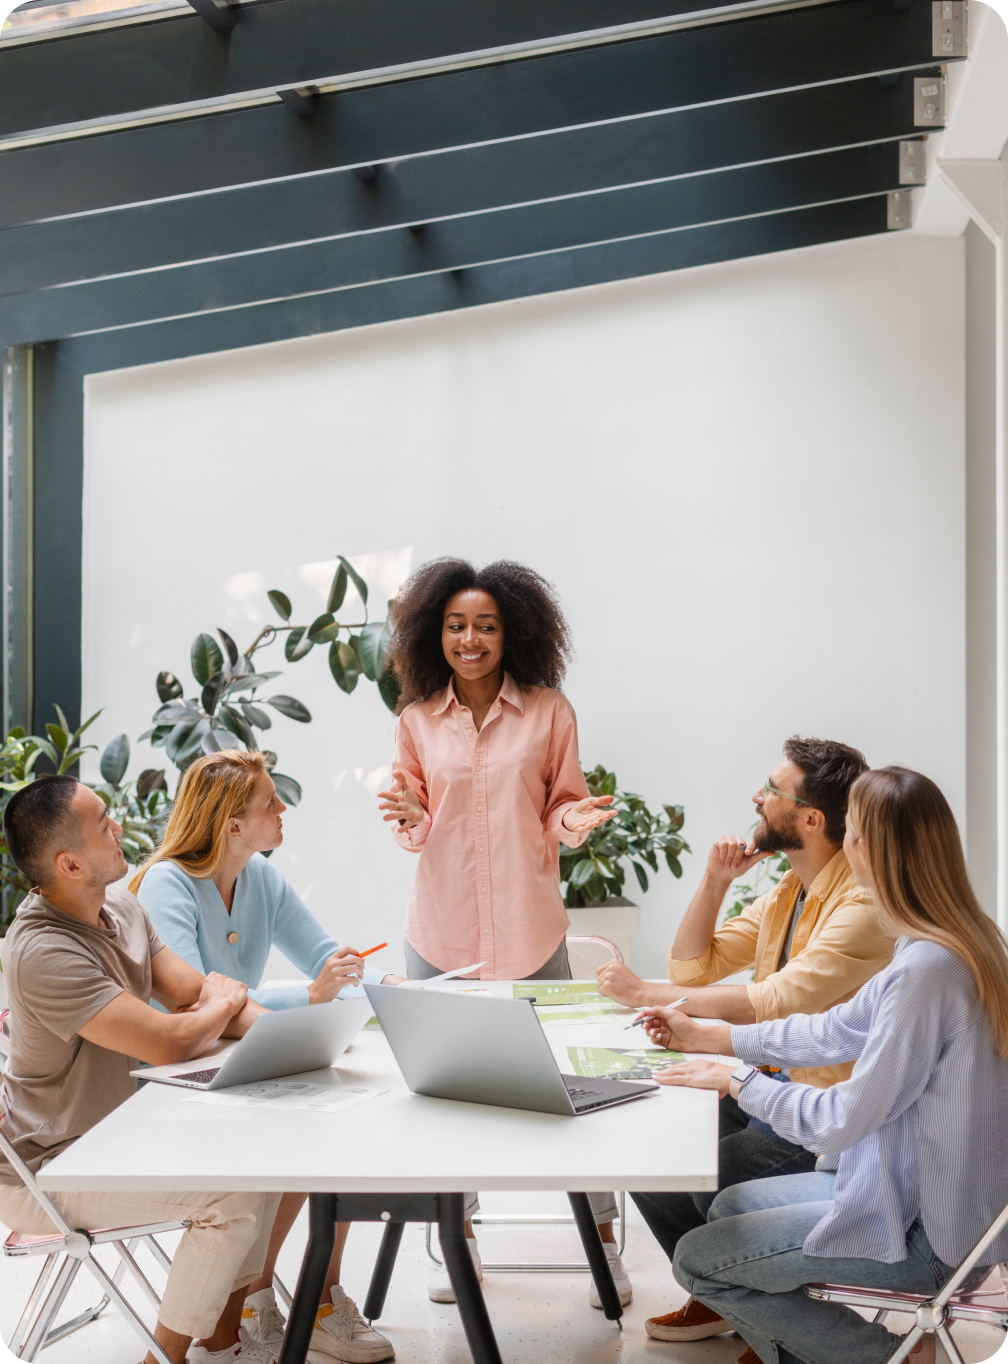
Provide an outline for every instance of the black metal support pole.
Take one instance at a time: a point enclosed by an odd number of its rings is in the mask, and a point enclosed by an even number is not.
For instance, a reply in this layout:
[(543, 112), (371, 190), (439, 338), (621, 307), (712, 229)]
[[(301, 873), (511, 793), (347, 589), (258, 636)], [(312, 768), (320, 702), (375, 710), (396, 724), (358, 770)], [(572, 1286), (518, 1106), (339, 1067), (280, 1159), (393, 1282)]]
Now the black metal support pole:
[(309, 1199), (309, 1238), (279, 1358), (279, 1364), (305, 1364), (311, 1336), (335, 1242), (335, 1231), (337, 1200), (336, 1194), (310, 1194)]
[(624, 1313), (616, 1290), (607, 1258), (586, 1193), (569, 1192), (568, 1197), (605, 1315), (607, 1319), (619, 1321)]
[(381, 1317), (389, 1285), (405, 1226), (404, 1222), (388, 1221), (385, 1225), (384, 1232), (363, 1310), (363, 1316), (369, 1322)]
[(438, 1194), (438, 1220), (440, 1243), (471, 1353), (475, 1364), (501, 1364), (501, 1358), (473, 1262), (465, 1240), (464, 1225), (464, 1195), (460, 1193)]

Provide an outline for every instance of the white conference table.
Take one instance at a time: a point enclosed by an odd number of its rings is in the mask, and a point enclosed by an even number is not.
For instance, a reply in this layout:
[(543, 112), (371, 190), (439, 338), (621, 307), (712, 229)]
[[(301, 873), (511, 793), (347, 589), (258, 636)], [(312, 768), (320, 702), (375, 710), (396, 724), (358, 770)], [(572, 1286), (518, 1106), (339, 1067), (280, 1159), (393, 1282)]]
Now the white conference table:
[[(221, 1107), (188, 1101), (186, 1089), (149, 1083), (42, 1170), (38, 1181), (47, 1190), (293, 1191), (310, 1193), (310, 1238), (281, 1358), (283, 1364), (301, 1364), (332, 1246), (335, 1220), (384, 1220), (388, 1225), (376, 1277), (390, 1274), (404, 1220), (439, 1221), (443, 1251), (476, 1364), (494, 1364), (500, 1357), (464, 1239), (461, 1196), (470, 1189), (568, 1192), (596, 1281), (605, 1257), (583, 1195), (590, 1191), (715, 1191), (718, 1177), (718, 1101), (715, 1092), (663, 1087), (651, 1097), (573, 1118), (426, 1097), (409, 1092), (382, 1033), (365, 1029), (330, 1071), (310, 1072), (314, 1083), (367, 1085), (387, 1092), (336, 1113)], [(567, 1046), (639, 1047), (648, 1044), (640, 1029), (623, 1031), (633, 1010), (608, 1023), (545, 1028), (561, 1071), (573, 1074)]]

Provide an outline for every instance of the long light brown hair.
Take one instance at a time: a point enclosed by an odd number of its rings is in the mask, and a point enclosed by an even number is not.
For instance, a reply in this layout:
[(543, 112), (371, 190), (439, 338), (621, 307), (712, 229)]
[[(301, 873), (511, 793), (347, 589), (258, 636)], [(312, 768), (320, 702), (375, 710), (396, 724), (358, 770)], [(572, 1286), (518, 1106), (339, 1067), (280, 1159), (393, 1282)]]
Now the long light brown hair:
[(269, 773), (270, 761), (262, 752), (230, 749), (203, 756), (191, 764), (181, 777), (162, 843), (145, 861), (128, 886), (135, 895), (146, 873), (158, 862), (171, 859), (197, 880), (213, 877), (226, 856), (226, 828), (229, 818), (240, 819), (246, 814), (256, 785), (261, 776)]
[(851, 788), (848, 811), (854, 837), (862, 837), (880, 921), (891, 933), (934, 942), (958, 956), (972, 972), (982, 1009), (986, 1012), (993, 1047), (998, 1057), (1008, 1057), (1008, 944), (995, 922), (984, 912), (971, 887), (957, 825), (947, 800), (934, 782), (917, 772), (895, 766), (864, 773)]

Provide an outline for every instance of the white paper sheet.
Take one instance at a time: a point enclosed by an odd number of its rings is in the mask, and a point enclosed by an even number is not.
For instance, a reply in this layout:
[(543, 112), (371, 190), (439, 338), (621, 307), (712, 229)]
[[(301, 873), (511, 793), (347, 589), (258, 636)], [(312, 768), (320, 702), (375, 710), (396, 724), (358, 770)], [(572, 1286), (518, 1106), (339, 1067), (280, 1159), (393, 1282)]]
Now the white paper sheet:
[(183, 1102), (200, 1103), (223, 1106), (330, 1112), (335, 1112), (386, 1093), (386, 1090), (371, 1087), (344, 1085), (337, 1086), (287, 1080), (273, 1080), (230, 1087), (219, 1091), (190, 1092), (184, 1096)]

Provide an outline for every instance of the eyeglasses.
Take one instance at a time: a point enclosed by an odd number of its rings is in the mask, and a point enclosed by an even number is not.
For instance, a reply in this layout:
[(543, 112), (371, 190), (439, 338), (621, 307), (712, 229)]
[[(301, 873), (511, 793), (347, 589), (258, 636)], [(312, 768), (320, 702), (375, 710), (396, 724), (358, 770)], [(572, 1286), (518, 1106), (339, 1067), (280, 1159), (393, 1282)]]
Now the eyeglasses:
[(765, 782), (762, 792), (764, 798), (771, 792), (777, 795), (794, 801), (800, 805), (811, 807), (811, 803), (790, 793), (773, 786), (769, 778)]

